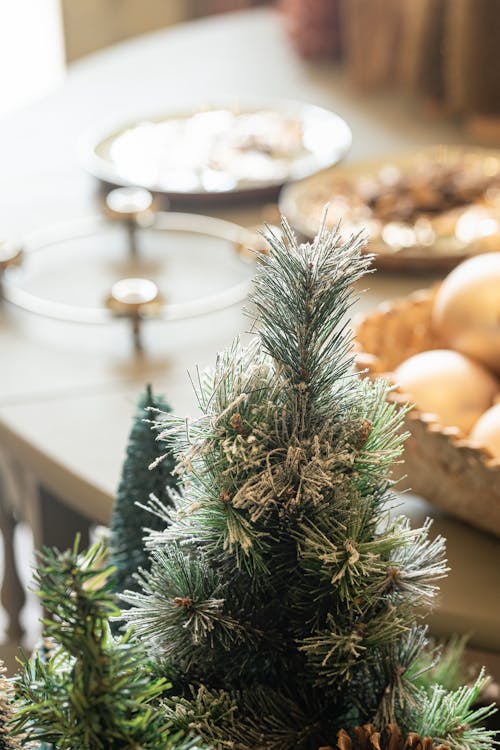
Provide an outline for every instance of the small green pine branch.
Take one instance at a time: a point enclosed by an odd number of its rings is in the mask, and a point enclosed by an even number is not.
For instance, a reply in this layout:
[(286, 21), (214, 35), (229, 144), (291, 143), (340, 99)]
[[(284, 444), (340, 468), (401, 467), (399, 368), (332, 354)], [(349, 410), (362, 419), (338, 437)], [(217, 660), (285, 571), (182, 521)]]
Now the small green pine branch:
[(378, 379), (375, 383), (365, 380), (358, 382), (357, 387), (352, 389), (357, 394), (350, 407), (353, 425), (359, 424), (358, 433), (358, 441), (361, 437), (353, 464), (355, 484), (362, 493), (379, 492), (384, 485), (391, 486), (390, 475), (392, 465), (400, 459), (403, 445), (409, 434), (402, 430), (402, 423), (406, 410), (388, 402), (388, 384), (382, 379)]
[(439, 591), (438, 581), (446, 577), (448, 571), (445, 558), (445, 541), (443, 537), (438, 535), (432, 539), (428, 536), (432, 525), (432, 519), (426, 519), (422, 527), (414, 529), (406, 517), (401, 517), (395, 520), (394, 528), (399, 530), (399, 541), (390, 554), (386, 574), (389, 582), (388, 591), (389, 596), (395, 601), (407, 601), (414, 611), (418, 606), (429, 610), (434, 604)]
[(317, 675), (316, 685), (336, 687), (334, 685), (352, 681), (362, 656), (362, 663), (366, 665), (374, 662), (377, 652), (383, 644), (406, 632), (407, 628), (406, 622), (399, 616), (397, 610), (390, 605), (379, 611), (378, 615), (364, 620), (359, 619), (353, 610), (350, 630), (344, 624), (340, 627), (334, 615), (327, 616), (326, 628), (312, 636), (305, 638), (299, 648), (307, 655), (308, 661)]
[(453, 750), (489, 750), (495, 742), (496, 732), (492, 730), (487, 730), (480, 726), (485, 719), (496, 711), (495, 705), (475, 707), (479, 697), (489, 681), (482, 671), (473, 685), (461, 687), (453, 691), (448, 691), (439, 685), (435, 685), (429, 693), (422, 693), (419, 709), (414, 713), (412, 728), (424, 736), (431, 736), (436, 744), (444, 744)]
[(422, 653), (429, 653), (429, 647), (426, 627), (414, 625), (402, 634), (401, 637), (378, 645), (375, 650), (365, 672), (357, 675), (356, 679), (355, 702), (370, 716), (377, 727), (383, 727), (399, 723), (403, 728), (413, 732), (413, 727), (407, 725), (406, 717), (411, 716), (419, 708), (420, 692), (418, 680), (422, 672), (429, 668), (431, 663), (422, 665)]
[(52, 640), (55, 646), (49, 655), (36, 654), (31, 660), (23, 659), (21, 672), (16, 681), (16, 695), (19, 705), (13, 725), (17, 733), (24, 733), (29, 741), (50, 743), (60, 750), (125, 750), (139, 747), (152, 750), (163, 750), (170, 741), (169, 730), (164, 718), (153, 704), (168, 687), (163, 679), (151, 679), (145, 650), (127, 634), (117, 639), (112, 638), (108, 619), (119, 614), (109, 579), (112, 569), (105, 566), (106, 550), (98, 544), (82, 555), (78, 551), (78, 539), (73, 548), (63, 553), (47, 549), (41, 556), (35, 578), (42, 604), (51, 617), (42, 621), (44, 637)]
[(180, 468), (188, 477), (189, 502), (181, 507), (176, 516), (169, 537), (181, 541), (191, 539), (193, 526), (205, 545), (216, 554), (233, 554), (237, 562), (251, 570), (264, 571), (263, 553), (266, 547), (265, 539), (252, 522), (276, 505), (271, 479), (267, 470), (269, 454), (286, 453), (286, 445), (281, 449), (277, 446), (281, 425), (280, 394), (269, 359), (254, 344), (244, 350), (233, 348), (218, 356), (215, 368), (199, 375), (197, 389), (199, 402), (204, 414), (199, 420), (187, 421), (164, 413), (158, 419), (159, 439), (174, 440)]
[(427, 536), (432, 522), (427, 521), (422, 528), (412, 529), (408, 520), (404, 517), (389, 521), (371, 536), (366, 535), (366, 524), (370, 522), (365, 513), (350, 514), (342, 525), (333, 517), (323, 522), (321, 529), (306, 518), (298, 526), (297, 541), (303, 569), (309, 572), (319, 583), (318, 596), (327, 591), (331, 584), (337, 584), (339, 599), (355, 610), (358, 616), (373, 608), (384, 594), (395, 603), (412, 600), (409, 616), (413, 620), (413, 607), (422, 606), (431, 607), (439, 590), (436, 581), (445, 576), (446, 570), (443, 565), (444, 541), (440, 535), (431, 541)]
[(304, 695), (298, 696), (292, 691), (286, 689), (278, 691), (268, 686), (261, 686), (242, 692), (238, 697), (239, 715), (231, 728), (230, 735), (235, 746), (247, 750), (253, 750), (258, 747), (264, 750), (286, 750), (291, 747), (295, 748), (308, 746), (317, 748), (324, 744), (324, 723), (321, 718), (320, 701), (316, 703)]
[(123, 619), (132, 622), (136, 633), (155, 652), (167, 658), (180, 660), (186, 669), (200, 658), (196, 647), (213, 648), (217, 644), (225, 650), (229, 650), (230, 646), (245, 636), (245, 629), (235, 620), (224, 613), (224, 594), (225, 588), (216, 572), (207, 565), (201, 554), (195, 558), (187, 555), (175, 544), (163, 549), (155, 549), (152, 554), (152, 566), (149, 574), (139, 574), (139, 579), (144, 593), (126, 592), (121, 596), (133, 609), (123, 611)]
[(203, 742), (210, 746), (221, 748), (231, 748), (233, 743), (229, 738), (230, 729), (234, 724), (234, 716), (238, 711), (237, 701), (223, 690), (209, 690), (202, 685), (196, 690), (192, 687), (188, 692), (187, 697), (171, 695), (165, 698), (161, 703), (166, 718), (172, 726), (173, 730), (186, 734), (193, 734), (200, 737)]
[[(256, 276), (252, 300), (258, 312), (258, 333), (262, 346), (279, 368), (282, 381), (287, 383), (287, 393), (295, 420), (295, 427), (299, 435), (307, 435), (332, 416), (332, 393), (340, 394), (348, 390), (352, 364), (352, 336), (346, 316), (353, 304), (352, 285), (367, 272), (371, 258), (359, 252), (366, 241), (361, 235), (342, 242), (339, 234), (326, 232), (323, 226), (312, 245), (299, 245), (288, 224), (284, 221), (282, 227), (284, 240), (270, 230), (265, 234), (272, 250), (262, 263), (266, 270)], [(341, 398), (337, 402), (340, 409)]]
[(271, 688), (257, 687), (251, 690), (229, 693), (223, 690), (210, 690), (202, 686), (196, 690), (192, 689), (186, 697), (168, 697), (162, 704), (173, 727), (185, 732), (194, 732), (208, 744), (221, 750), (237, 747), (243, 750), (285, 750), (289, 746), (297, 747), (314, 737), (316, 748), (322, 744), (321, 724), (317, 707), (295, 701), (289, 694), (284, 695), (275, 691)]
[(184, 545), (199, 544), (211, 557), (222, 560), (229, 555), (234, 556), (236, 567), (263, 573), (266, 569), (264, 554), (268, 546), (264, 534), (258, 534), (250, 522), (226, 500), (226, 494), (218, 492), (215, 486), (195, 481), (190, 484), (190, 503), (180, 506), (170, 517), (170, 527), (165, 531), (152, 533), (146, 538), (145, 543), (148, 549), (163, 548), (166, 544), (177, 543)]

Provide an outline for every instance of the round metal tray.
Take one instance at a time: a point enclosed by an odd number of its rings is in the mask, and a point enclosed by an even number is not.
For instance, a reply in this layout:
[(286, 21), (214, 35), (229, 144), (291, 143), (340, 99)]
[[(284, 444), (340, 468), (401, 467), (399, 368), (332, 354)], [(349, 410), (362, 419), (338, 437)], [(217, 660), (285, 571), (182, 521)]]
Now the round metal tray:
[(306, 177), (339, 161), (349, 149), (352, 141), (351, 130), (343, 119), (330, 111), (313, 105), (291, 101), (248, 101), (235, 106), (225, 105), (208, 107), (181, 114), (167, 114), (138, 120), (102, 134), (87, 136), (81, 143), (81, 154), (85, 168), (107, 186), (123, 186), (136, 185), (184, 204), (202, 201), (216, 201), (276, 195), (284, 183)]

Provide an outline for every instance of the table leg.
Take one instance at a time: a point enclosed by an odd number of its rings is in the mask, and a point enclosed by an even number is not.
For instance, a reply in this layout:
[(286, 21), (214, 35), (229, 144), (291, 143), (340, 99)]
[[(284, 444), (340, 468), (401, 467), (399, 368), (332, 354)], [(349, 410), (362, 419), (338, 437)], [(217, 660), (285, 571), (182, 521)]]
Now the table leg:
[(25, 593), (19, 577), (15, 558), (14, 537), (17, 521), (13, 510), (0, 498), (0, 528), (3, 539), (4, 572), (0, 595), (1, 601), (8, 617), (6, 632), (8, 642), (20, 643), (24, 635), (23, 629), (20, 622), (20, 613), (25, 603)]
[[(42, 486), (27, 495), (24, 508), (18, 509), (12, 505), (13, 498), (0, 473), (0, 530), (3, 540), (4, 573), (0, 591), (0, 599), (7, 615), (6, 638), (0, 649), (0, 655), (12, 675), (17, 669), (16, 657), (18, 650), (26, 635), (20, 620), (20, 614), (26, 602), (25, 592), (19, 576), (14, 545), (14, 537), (19, 518), (19, 511), (32, 530), (35, 550), (41, 549), (45, 546), (58, 548), (62, 550), (72, 546), (76, 532), (80, 534), (82, 550), (88, 545), (90, 521), (70, 508)], [(30, 549), (21, 551), (21, 555), (31, 556), (31, 544)], [(30, 644), (33, 634), (27, 636)]]

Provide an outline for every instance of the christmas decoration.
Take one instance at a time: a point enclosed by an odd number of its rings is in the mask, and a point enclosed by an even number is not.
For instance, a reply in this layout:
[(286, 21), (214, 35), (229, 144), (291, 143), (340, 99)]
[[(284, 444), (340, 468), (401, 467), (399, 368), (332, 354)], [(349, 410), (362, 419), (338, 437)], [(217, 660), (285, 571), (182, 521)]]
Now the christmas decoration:
[(450, 347), (476, 359), (492, 370), (500, 373), (500, 252), (493, 252), (470, 258), (459, 265), (446, 277), (439, 289), (434, 304), (433, 325)]
[(476, 442), (483, 447), (496, 458), (500, 458), (500, 403), (497, 403), (484, 413), (475, 424), (470, 434), (471, 440)]
[(127, 446), (127, 453), (117, 494), (112, 510), (110, 534), (111, 562), (116, 568), (113, 578), (116, 591), (122, 591), (126, 588), (132, 588), (136, 585), (133, 576), (139, 568), (147, 569), (149, 564), (148, 555), (142, 540), (146, 529), (163, 529), (167, 523), (166, 519), (146, 509), (150, 497), (154, 498), (154, 503), (168, 506), (172, 504), (169, 493), (177, 489), (177, 482), (172, 473), (175, 464), (173, 456), (169, 455), (154, 470), (150, 470), (150, 466), (164, 451), (164, 446), (160, 446), (147, 420), (151, 419), (150, 409), (160, 409), (167, 412), (171, 409), (161, 397), (154, 397), (150, 384), (140, 398), (137, 412)]
[(402, 362), (394, 372), (394, 379), (397, 385), (414, 400), (418, 408), (422, 411), (435, 414), (440, 424), (457, 427), (465, 433), (469, 431), (480, 415), (492, 402), (499, 388), (499, 384), (492, 375), (477, 363), (465, 356), (452, 350), (437, 349), (419, 353)]
[[(47, 549), (40, 557), (40, 564), (35, 576), (42, 604), (52, 619), (43, 620), (44, 637), (54, 642), (48, 654), (36, 653), (30, 662), (24, 659), (24, 666), (15, 683), (17, 705), (12, 725), (15, 732), (23, 734), (24, 740), (49, 743), (59, 750), (121, 750), (137, 748), (160, 750), (170, 747), (172, 741), (165, 716), (151, 703), (166, 690), (165, 680), (152, 675), (146, 651), (127, 634), (114, 640), (109, 627), (109, 618), (119, 614), (109, 579), (110, 569), (103, 566), (106, 551), (98, 545), (80, 556), (77, 539), (72, 550), (62, 553)], [(179, 741), (178, 745), (185, 750), (191, 746)]]
[(245, 350), (236, 345), (217, 357), (215, 368), (199, 375), (197, 391), (202, 417), (192, 423), (165, 413), (157, 418), (161, 438), (175, 442), (184, 489), (170, 527), (149, 537), (151, 568), (139, 574), (142, 592), (126, 592), (124, 618), (175, 687), (161, 705), (174, 731), (192, 731), (216, 748), (295, 750), (334, 745), (339, 731), (338, 747), (430, 747), (444, 743), (453, 750), (485, 750), (492, 745), (492, 734), (478, 726), (491, 709), (470, 709), (485, 680), (481, 674), (473, 687), (449, 691), (436, 684), (425, 687), (418, 682), (427, 631), (416, 619), (415, 609), (429, 607), (435, 599), (437, 581), (446, 574), (443, 538), (428, 539), (429, 525), (413, 530), (405, 518), (388, 514), (393, 502), (390, 465), (400, 455), (402, 414), (386, 400), (387, 385), (359, 379), (354, 372), (351, 336), (345, 320), (352, 303), (351, 286), (366, 272), (370, 259), (362, 254), (359, 236), (346, 240), (322, 227), (314, 243), (299, 245), (285, 221), (282, 238), (269, 233), (270, 254), (261, 256), (252, 299), (259, 318), (253, 342)]

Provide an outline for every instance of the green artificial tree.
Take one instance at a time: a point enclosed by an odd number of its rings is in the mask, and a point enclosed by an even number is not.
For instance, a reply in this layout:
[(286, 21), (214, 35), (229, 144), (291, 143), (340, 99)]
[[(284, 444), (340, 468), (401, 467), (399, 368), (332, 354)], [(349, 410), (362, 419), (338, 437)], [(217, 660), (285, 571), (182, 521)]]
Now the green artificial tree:
[(176, 729), (192, 731), (217, 748), (262, 750), (311, 750), (337, 743), (342, 749), (432, 747), (444, 743), (454, 750), (484, 750), (492, 746), (492, 734), (478, 726), (491, 709), (471, 709), (485, 678), (455, 691), (418, 682), (427, 633), (415, 613), (432, 605), (445, 570), (443, 539), (429, 539), (429, 524), (413, 530), (406, 518), (389, 513), (394, 501), (390, 465), (400, 455), (402, 414), (386, 401), (387, 385), (365, 381), (354, 373), (351, 335), (347, 315), (353, 302), (352, 286), (365, 274), (371, 260), (361, 252), (362, 238), (344, 239), (322, 227), (314, 243), (299, 245), (285, 221), (282, 238), (269, 231), (270, 254), (260, 258), (252, 299), (258, 316), (253, 341), (246, 349), (237, 344), (218, 357), (214, 369), (199, 375), (196, 389), (202, 416), (192, 422), (168, 414), (158, 415), (159, 438), (174, 442), (184, 486), (171, 526), (149, 538), (152, 566), (139, 576), (142, 591), (125, 593), (125, 617), (158, 665), (173, 680), (175, 696), (163, 699), (163, 711)]
[[(13, 729), (23, 737), (23, 742), (49, 743), (59, 750), (166, 750), (178, 739), (169, 733), (167, 717), (151, 704), (166, 690), (165, 679), (151, 676), (145, 649), (126, 634), (116, 639), (112, 636), (109, 625), (110, 618), (119, 614), (109, 576), (112, 569), (105, 567), (106, 550), (98, 544), (80, 556), (77, 541), (72, 549), (60, 554), (55, 550), (46, 550), (40, 557), (40, 564), (35, 576), (42, 604), (51, 618), (43, 620), (43, 634), (52, 644), (51, 648), (36, 653), (29, 662), (25, 657), (23, 667), (16, 681), (16, 710), (13, 722)], [(179, 741), (176, 747), (189, 748), (192, 743)]]
[(163, 530), (166, 524), (164, 516), (145, 509), (152, 497), (164, 507), (172, 504), (170, 492), (177, 490), (177, 482), (172, 473), (175, 463), (173, 456), (168, 452), (163, 461), (153, 469), (149, 468), (161, 454), (165, 455), (164, 446), (160, 446), (148, 421), (151, 417), (150, 409), (160, 409), (165, 412), (170, 412), (170, 407), (162, 398), (154, 396), (149, 384), (146, 391), (141, 395), (127, 447), (126, 456), (118, 489), (112, 511), (110, 529), (110, 559), (116, 569), (113, 577), (116, 590), (120, 592), (127, 588), (132, 588), (136, 586), (134, 575), (140, 568), (147, 569), (149, 565), (148, 554), (143, 543), (144, 529)]

